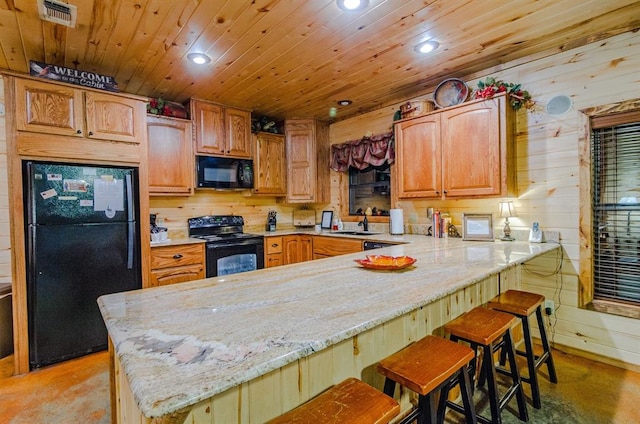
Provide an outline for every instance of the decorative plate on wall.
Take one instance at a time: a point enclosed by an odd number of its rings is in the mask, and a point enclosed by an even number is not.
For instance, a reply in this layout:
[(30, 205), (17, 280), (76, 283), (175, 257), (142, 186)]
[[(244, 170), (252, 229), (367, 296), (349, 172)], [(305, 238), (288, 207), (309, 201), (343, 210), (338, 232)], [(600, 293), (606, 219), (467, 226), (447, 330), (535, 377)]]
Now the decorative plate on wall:
[(469, 94), (469, 89), (466, 83), (460, 79), (452, 78), (443, 81), (438, 85), (434, 93), (434, 102), (439, 108), (443, 108), (457, 105), (463, 103), (467, 98)]

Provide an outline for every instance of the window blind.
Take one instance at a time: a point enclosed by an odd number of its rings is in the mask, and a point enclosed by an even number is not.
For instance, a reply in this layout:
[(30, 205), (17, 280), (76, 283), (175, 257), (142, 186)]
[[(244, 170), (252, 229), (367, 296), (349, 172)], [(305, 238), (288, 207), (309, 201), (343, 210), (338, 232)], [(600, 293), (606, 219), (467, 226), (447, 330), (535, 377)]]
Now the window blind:
[(593, 253), (594, 275), (594, 299), (620, 301), (640, 306), (640, 121), (593, 129), (591, 138), (592, 180)]

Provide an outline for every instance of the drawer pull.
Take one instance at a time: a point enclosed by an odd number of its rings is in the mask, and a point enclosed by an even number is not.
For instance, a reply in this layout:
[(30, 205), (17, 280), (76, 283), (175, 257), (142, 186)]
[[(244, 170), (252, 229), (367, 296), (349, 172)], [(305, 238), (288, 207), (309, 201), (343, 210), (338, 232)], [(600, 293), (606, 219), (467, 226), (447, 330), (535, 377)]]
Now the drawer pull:
[(175, 259), (180, 259), (184, 256), (181, 254), (176, 254), (172, 257)]
[(272, 247), (278, 247), (278, 245), (279, 244), (275, 243), (270, 246)]

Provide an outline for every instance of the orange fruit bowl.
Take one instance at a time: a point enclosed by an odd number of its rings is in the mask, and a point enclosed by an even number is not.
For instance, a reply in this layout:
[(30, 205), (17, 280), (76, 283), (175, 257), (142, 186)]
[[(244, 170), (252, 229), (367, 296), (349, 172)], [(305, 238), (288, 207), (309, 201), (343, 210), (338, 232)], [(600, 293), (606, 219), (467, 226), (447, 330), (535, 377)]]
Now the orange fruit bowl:
[(365, 268), (380, 270), (397, 270), (406, 268), (412, 265), (416, 262), (416, 259), (406, 256), (398, 256), (398, 257), (382, 255), (367, 255), (365, 259), (355, 259), (354, 261)]

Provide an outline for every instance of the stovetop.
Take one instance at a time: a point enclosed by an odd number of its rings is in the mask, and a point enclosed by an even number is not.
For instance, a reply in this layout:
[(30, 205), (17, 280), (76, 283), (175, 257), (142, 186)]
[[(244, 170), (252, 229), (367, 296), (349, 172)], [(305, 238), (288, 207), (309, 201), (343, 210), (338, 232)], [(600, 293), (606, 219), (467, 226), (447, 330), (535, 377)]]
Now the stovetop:
[(248, 239), (255, 238), (264, 238), (260, 235), (251, 234), (247, 233), (233, 233), (231, 234), (207, 235), (191, 235), (191, 237), (202, 239), (208, 242), (219, 241), (228, 241)]
[(257, 238), (263, 238), (263, 236), (243, 232), (244, 220), (242, 216), (230, 215), (212, 215), (208, 216), (196, 217), (188, 219), (189, 236), (206, 240), (208, 242), (226, 242), (231, 243), (235, 241)]

